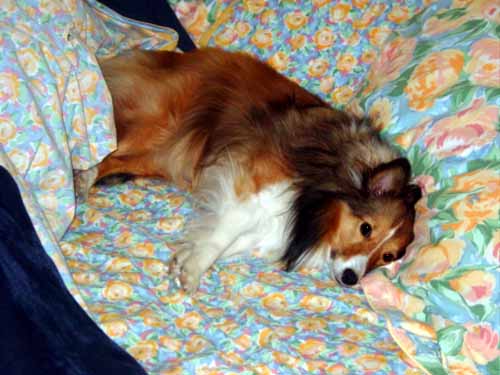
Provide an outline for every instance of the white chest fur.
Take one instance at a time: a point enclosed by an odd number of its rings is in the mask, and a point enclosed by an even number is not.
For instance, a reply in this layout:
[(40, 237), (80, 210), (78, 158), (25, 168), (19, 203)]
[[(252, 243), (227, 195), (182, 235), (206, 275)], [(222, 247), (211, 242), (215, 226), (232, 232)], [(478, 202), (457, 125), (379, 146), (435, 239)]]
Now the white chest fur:
[(186, 245), (175, 257), (175, 272), (184, 288), (189, 291), (195, 290), (202, 274), (220, 257), (228, 257), (256, 250), (258, 254), (274, 260), (279, 259), (285, 250), (287, 243), (290, 219), (290, 212), (294, 193), (288, 181), (271, 185), (244, 200), (239, 199), (234, 190), (234, 179), (224, 171), (215, 168), (207, 171), (202, 177), (202, 187), (194, 194), (202, 204), (197, 217), (187, 229), (187, 240)]

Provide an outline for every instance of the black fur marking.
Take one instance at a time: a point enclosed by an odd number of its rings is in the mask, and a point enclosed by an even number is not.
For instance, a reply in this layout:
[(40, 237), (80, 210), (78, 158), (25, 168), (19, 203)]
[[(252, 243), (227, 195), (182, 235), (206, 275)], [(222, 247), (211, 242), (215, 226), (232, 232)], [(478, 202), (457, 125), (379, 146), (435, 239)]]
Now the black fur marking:
[(299, 260), (315, 247), (323, 235), (326, 229), (322, 227), (322, 218), (335, 196), (332, 192), (323, 191), (309, 188), (301, 189), (293, 205), (293, 211), (291, 225), (292, 229), (287, 249), (282, 259), (285, 264), (285, 269), (289, 271), (293, 270), (297, 264)]

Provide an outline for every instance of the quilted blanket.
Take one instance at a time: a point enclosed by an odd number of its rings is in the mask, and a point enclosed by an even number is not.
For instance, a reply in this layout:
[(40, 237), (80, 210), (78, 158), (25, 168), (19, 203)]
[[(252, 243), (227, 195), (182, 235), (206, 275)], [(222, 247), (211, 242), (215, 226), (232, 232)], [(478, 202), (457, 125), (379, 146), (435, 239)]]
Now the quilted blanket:
[(224, 1), (172, 1), (172, 5), (197, 44), (249, 51), (331, 103), (371, 117), (384, 135), (407, 155), (414, 166), (415, 180), (426, 192), (418, 207), (416, 238), (404, 260), (366, 276), (360, 289), (342, 290), (319, 269), (284, 274), (277, 265), (252, 256), (219, 262), (203, 279), (200, 290), (193, 297), (184, 295), (166, 273), (166, 265), (191, 211), (191, 197), (161, 181), (139, 179), (120, 185), (94, 188), (87, 202), (75, 204), (71, 169), (85, 169), (99, 162), (115, 145), (109, 96), (95, 59), (132, 47), (174, 49), (178, 37), (170, 30), (123, 18), (95, 2), (26, 0), (8, 2), (0, 10), (0, 79), (2, 83), (0, 110), (0, 162), (14, 176), (43, 245), (57, 267), (68, 289), (100, 327), (139, 361), (150, 374), (216, 373), (281, 374), (291, 373), (444, 374), (497, 374), (500, 370), (500, 292), (499, 177), (500, 39), (500, 2), (479, 0), (401, 1), (390, 3), (375, 0), (332, 1), (316, 0), (299, 2), (268, 0)]

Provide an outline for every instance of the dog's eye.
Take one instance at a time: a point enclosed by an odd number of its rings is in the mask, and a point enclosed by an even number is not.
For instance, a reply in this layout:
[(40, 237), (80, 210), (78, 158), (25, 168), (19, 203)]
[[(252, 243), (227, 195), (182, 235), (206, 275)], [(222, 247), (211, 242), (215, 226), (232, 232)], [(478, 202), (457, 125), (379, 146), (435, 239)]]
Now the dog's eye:
[(371, 225), (365, 222), (363, 223), (362, 223), (360, 227), (360, 231), (363, 236), (367, 238), (371, 235), (372, 231), (372, 229)]
[(394, 259), (394, 255), (391, 253), (384, 253), (383, 256), (383, 261), (386, 263), (392, 262)]

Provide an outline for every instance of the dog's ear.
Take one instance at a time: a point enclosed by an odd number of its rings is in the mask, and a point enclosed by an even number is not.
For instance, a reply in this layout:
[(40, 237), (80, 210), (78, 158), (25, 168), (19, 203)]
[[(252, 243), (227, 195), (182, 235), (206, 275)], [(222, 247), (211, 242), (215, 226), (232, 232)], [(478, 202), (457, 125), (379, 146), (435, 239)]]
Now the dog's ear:
[(421, 199), (422, 195), (422, 194), (421, 190), (419, 186), (415, 184), (411, 184), (406, 187), (406, 189), (404, 195), (405, 201), (407, 204), (412, 206), (416, 204), (417, 201)]
[(365, 177), (365, 189), (371, 194), (378, 196), (389, 194), (397, 194), (402, 193), (404, 188), (408, 185), (411, 173), (411, 166), (406, 158), (399, 158), (387, 163), (381, 164)]

